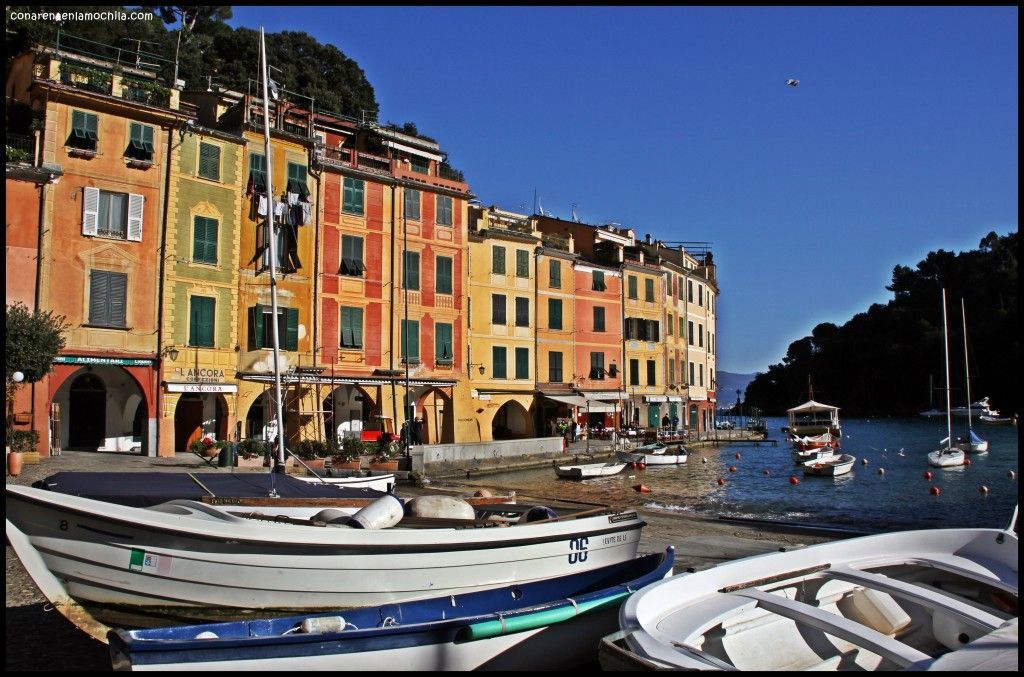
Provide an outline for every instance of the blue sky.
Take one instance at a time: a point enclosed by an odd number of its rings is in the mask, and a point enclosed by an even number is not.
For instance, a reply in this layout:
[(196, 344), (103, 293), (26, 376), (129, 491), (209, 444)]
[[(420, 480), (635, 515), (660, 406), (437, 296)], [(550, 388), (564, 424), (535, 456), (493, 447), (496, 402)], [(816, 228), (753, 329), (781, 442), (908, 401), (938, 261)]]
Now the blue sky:
[(568, 219), (573, 204), (584, 223), (618, 223), (664, 241), (710, 241), (719, 272), (718, 367), (726, 372), (753, 373), (781, 360), (790, 344), (822, 322), (841, 324), (873, 303), (892, 299), (886, 288), (895, 264), (914, 265), (931, 250), (973, 250), (987, 232), (1008, 233), (1018, 229), (1018, 9), (1014, 7), (393, 7), (234, 7), (233, 26), (307, 32), (358, 62), (376, 91), (381, 121), (415, 122), (420, 131), (437, 139), (483, 203), (532, 213), (535, 191), (544, 210)]

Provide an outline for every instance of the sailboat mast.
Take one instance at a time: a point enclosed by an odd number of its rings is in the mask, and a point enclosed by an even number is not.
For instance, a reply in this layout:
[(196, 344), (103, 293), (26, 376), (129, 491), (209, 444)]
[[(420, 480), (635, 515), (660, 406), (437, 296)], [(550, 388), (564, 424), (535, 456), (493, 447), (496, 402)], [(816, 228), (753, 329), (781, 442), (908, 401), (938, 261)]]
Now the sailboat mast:
[(968, 436), (972, 428), (971, 411), (972, 405), (970, 391), (969, 361), (968, 356), (967, 333), (966, 324), (965, 303), (963, 298), (961, 299), (963, 328), (965, 367), (966, 393), (967, 399)]
[(950, 385), (949, 351), (948, 334), (948, 326), (946, 304), (946, 292), (944, 288), (942, 291), (943, 313), (944, 333), (945, 362), (946, 364), (946, 389), (947, 411), (947, 451), (952, 451), (952, 446), (951, 406)]
[(269, 242), (269, 269), (271, 296), (271, 319), (273, 358), (273, 367), (275, 383), (274, 393), (277, 428), (278, 456), (275, 471), (283, 473), (285, 460), (285, 433), (281, 379), (276, 269), (277, 255), (277, 232), (272, 185), (272, 160), (270, 136), (268, 89), (268, 74), (264, 32), (261, 26), (260, 33), (260, 49), (262, 78), (263, 118), (266, 169), (267, 235)]

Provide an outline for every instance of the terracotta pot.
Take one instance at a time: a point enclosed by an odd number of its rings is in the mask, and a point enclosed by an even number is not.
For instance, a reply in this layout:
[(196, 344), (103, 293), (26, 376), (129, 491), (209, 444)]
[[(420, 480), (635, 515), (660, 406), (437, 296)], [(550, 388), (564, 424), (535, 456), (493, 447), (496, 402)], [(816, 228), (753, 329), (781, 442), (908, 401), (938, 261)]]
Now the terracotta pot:
[(359, 470), (361, 467), (361, 463), (360, 459), (350, 460), (352, 461), (340, 462), (332, 462), (331, 469), (347, 470)]
[(395, 460), (381, 461), (371, 461), (368, 467), (372, 470), (398, 471), (399, 462), (396, 458)]
[(17, 477), (21, 473), (23, 465), (23, 453), (14, 451), (7, 454), (7, 461), (8, 475)]
[(250, 459), (246, 459), (243, 457), (239, 456), (235, 459), (237, 467), (242, 467), (255, 468), (263, 466), (263, 456), (257, 456)]
[(302, 459), (302, 463), (308, 468), (321, 469), (325, 468), (326, 459), (322, 458), (318, 458), (314, 459)]

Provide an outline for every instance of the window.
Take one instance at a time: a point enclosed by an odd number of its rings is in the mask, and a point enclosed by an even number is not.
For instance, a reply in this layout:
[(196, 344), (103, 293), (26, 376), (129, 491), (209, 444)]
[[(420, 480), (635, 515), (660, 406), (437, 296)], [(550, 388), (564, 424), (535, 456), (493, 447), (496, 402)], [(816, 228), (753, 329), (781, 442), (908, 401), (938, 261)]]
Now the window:
[(213, 218), (194, 216), (193, 263), (217, 264), (218, 227), (218, 221)]
[(698, 305), (703, 307), (704, 297), (704, 289), (703, 285), (698, 285)]
[(500, 246), (492, 246), (492, 274), (505, 274), (506, 270), (505, 265), (505, 248)]
[(603, 271), (593, 271), (592, 289), (598, 291), (603, 291), (607, 288), (605, 283)]
[(417, 252), (406, 251), (405, 264), (403, 267), (403, 289), (416, 290), (420, 290), (420, 254)]
[(548, 356), (549, 376), (549, 382), (554, 383), (559, 383), (563, 381), (563, 354), (560, 352), (549, 352)]
[(630, 372), (629, 377), (631, 386), (635, 386), (639, 385), (639, 359), (630, 359), (629, 362)]
[(404, 214), (407, 219), (420, 220), (421, 216), (421, 195), (420, 191), (411, 189), (406, 189), (404, 195)]
[(308, 189), (307, 180), (307, 166), (297, 163), (287, 162), (287, 188), (286, 192), (297, 194), (302, 200), (307, 201), (310, 194)]
[(449, 365), (453, 363), (453, 325), (449, 323), (437, 323), (435, 326), (435, 363)]
[(666, 327), (668, 336), (673, 336), (675, 320), (670, 313), (667, 318)]
[(437, 256), (435, 260), (435, 289), (438, 294), (453, 294), (453, 258), (444, 256)]
[(647, 381), (647, 385), (650, 386), (656, 385), (656, 362), (653, 360), (646, 360)]
[(691, 280), (687, 280), (687, 298), (688, 302), (693, 302), (693, 284)]
[(94, 114), (80, 111), (73, 111), (72, 116), (72, 130), (66, 142), (67, 145), (78, 149), (96, 152), (98, 143), (98, 116)]
[(603, 380), (605, 376), (604, 363), (604, 353), (592, 352), (590, 355), (591, 370), (590, 368), (589, 378), (599, 380)]
[[(273, 344), (273, 336), (272, 307), (258, 304), (249, 309), (249, 341), (250, 349), (272, 348)], [(295, 308), (278, 308), (278, 346), (286, 350), (293, 351), (298, 350), (298, 321), (299, 311)]]
[(683, 282), (683, 276), (677, 276), (677, 296), (679, 300), (683, 300), (683, 291), (684, 287)]
[(216, 145), (200, 142), (199, 149), (198, 176), (209, 180), (220, 181), (220, 162), (221, 148)]
[(561, 284), (561, 262), (557, 260), (550, 260), (550, 275), (549, 286), (552, 288), (560, 288)]
[(347, 235), (342, 235), (342, 259), (339, 274), (349, 276), (361, 276), (365, 270), (365, 265), (363, 261), (363, 246), (364, 242), (363, 237)]
[(419, 321), (415, 320), (407, 321), (402, 319), (401, 324), (401, 346), (400, 353), (402, 362), (413, 364), (419, 363)]
[(687, 322), (688, 330), (687, 334), (688, 338), (688, 345), (694, 345), (693, 334), (693, 324), (692, 320)]
[(524, 347), (515, 347), (515, 379), (520, 380), (530, 379), (529, 366), (529, 349)]
[(448, 226), (452, 226), (453, 222), (452, 206), (453, 202), (451, 197), (438, 195), (436, 198), (436, 221), (437, 225)]
[(495, 325), (506, 325), (506, 296), (499, 294), (492, 294), (492, 318), (491, 323)]
[(598, 332), (605, 332), (605, 309), (602, 307), (594, 307), (593, 312), (593, 331)]
[(530, 307), (528, 298), (520, 297), (516, 297), (515, 302), (516, 315), (515, 320), (515, 326), (520, 327), (529, 327), (529, 313)]
[(691, 362), (689, 364), (689, 384), (695, 384), (695, 363)]
[(529, 278), (529, 252), (525, 250), (520, 250), (516, 249), (516, 276), (520, 278)]
[(649, 278), (645, 279), (645, 301), (650, 302), (654, 302), (654, 280)]
[(191, 296), (190, 303), (189, 346), (214, 347), (215, 302), (214, 298), (198, 296)]
[(679, 329), (678, 334), (680, 338), (684, 338), (686, 334), (684, 326), (684, 319), (681, 315), (679, 318)]
[(562, 299), (548, 299), (548, 321), (549, 329), (555, 330), (559, 330), (563, 329), (562, 314)]
[(668, 361), (668, 367), (667, 372), (666, 383), (671, 384), (675, 382), (675, 361), (671, 357)]
[(340, 310), (340, 347), (345, 348), (361, 348), (363, 344), (362, 340), (363, 326), (363, 308), (343, 307)]
[(249, 172), (247, 192), (265, 193), (266, 189), (266, 159), (264, 155), (255, 153), (251, 153), (249, 157)]
[(429, 174), (429, 159), (423, 157), (412, 155), (410, 158), (410, 166), (412, 171), (423, 174)]
[(90, 275), (89, 324), (94, 326), (117, 327), (125, 328), (127, 273), (93, 270)]
[(700, 386), (704, 386), (704, 365), (700, 363), (699, 368), (699, 384)]
[[(263, 269), (268, 269), (271, 263), (270, 238), (268, 234), (270, 231), (270, 227), (269, 223), (265, 222), (258, 227), (257, 256), (262, 255), (262, 265)], [(278, 228), (276, 234), (274, 245), (277, 258), (274, 265), (280, 270), (285, 270), (287, 267), (286, 234), (289, 229), (285, 228)]]
[(151, 162), (154, 154), (153, 137), (153, 127), (133, 122), (130, 126), (130, 139), (129, 144), (125, 151), (125, 156), (137, 160)]
[(83, 187), (83, 209), (82, 234), (86, 236), (96, 236), (141, 242), (145, 199), (143, 195), (116, 193), (89, 187)]
[(342, 209), (343, 213), (360, 216), (364, 214), (364, 184), (363, 180), (345, 177), (343, 181), (343, 202)]
[(499, 378), (503, 379), (507, 378), (507, 356), (505, 347), (492, 347), (492, 360), (493, 378)]
[(634, 300), (638, 299), (637, 276), (630, 275), (628, 278), (628, 298)]
[(704, 329), (703, 324), (698, 324), (698, 346), (703, 348), (704, 344)]

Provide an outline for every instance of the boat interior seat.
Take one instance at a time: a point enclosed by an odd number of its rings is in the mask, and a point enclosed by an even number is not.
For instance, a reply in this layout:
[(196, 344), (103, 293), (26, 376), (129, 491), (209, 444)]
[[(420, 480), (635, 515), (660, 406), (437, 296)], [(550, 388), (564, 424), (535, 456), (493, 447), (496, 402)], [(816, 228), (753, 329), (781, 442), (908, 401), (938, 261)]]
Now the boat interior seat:
[(955, 554), (945, 555), (932, 552), (919, 561), (924, 564), (966, 577), (973, 580), (981, 580), (997, 588), (1016, 594), (1018, 587), (1018, 571), (993, 560), (978, 556), (963, 556)]
[(189, 499), (177, 499), (145, 508), (153, 511), (185, 516), (195, 517), (218, 521), (231, 522), (241, 522), (246, 521), (239, 517), (200, 502)]
[(912, 620), (910, 616), (889, 594), (868, 588), (857, 588), (837, 604), (842, 615), (886, 635), (893, 636), (897, 633), (911, 624)]

